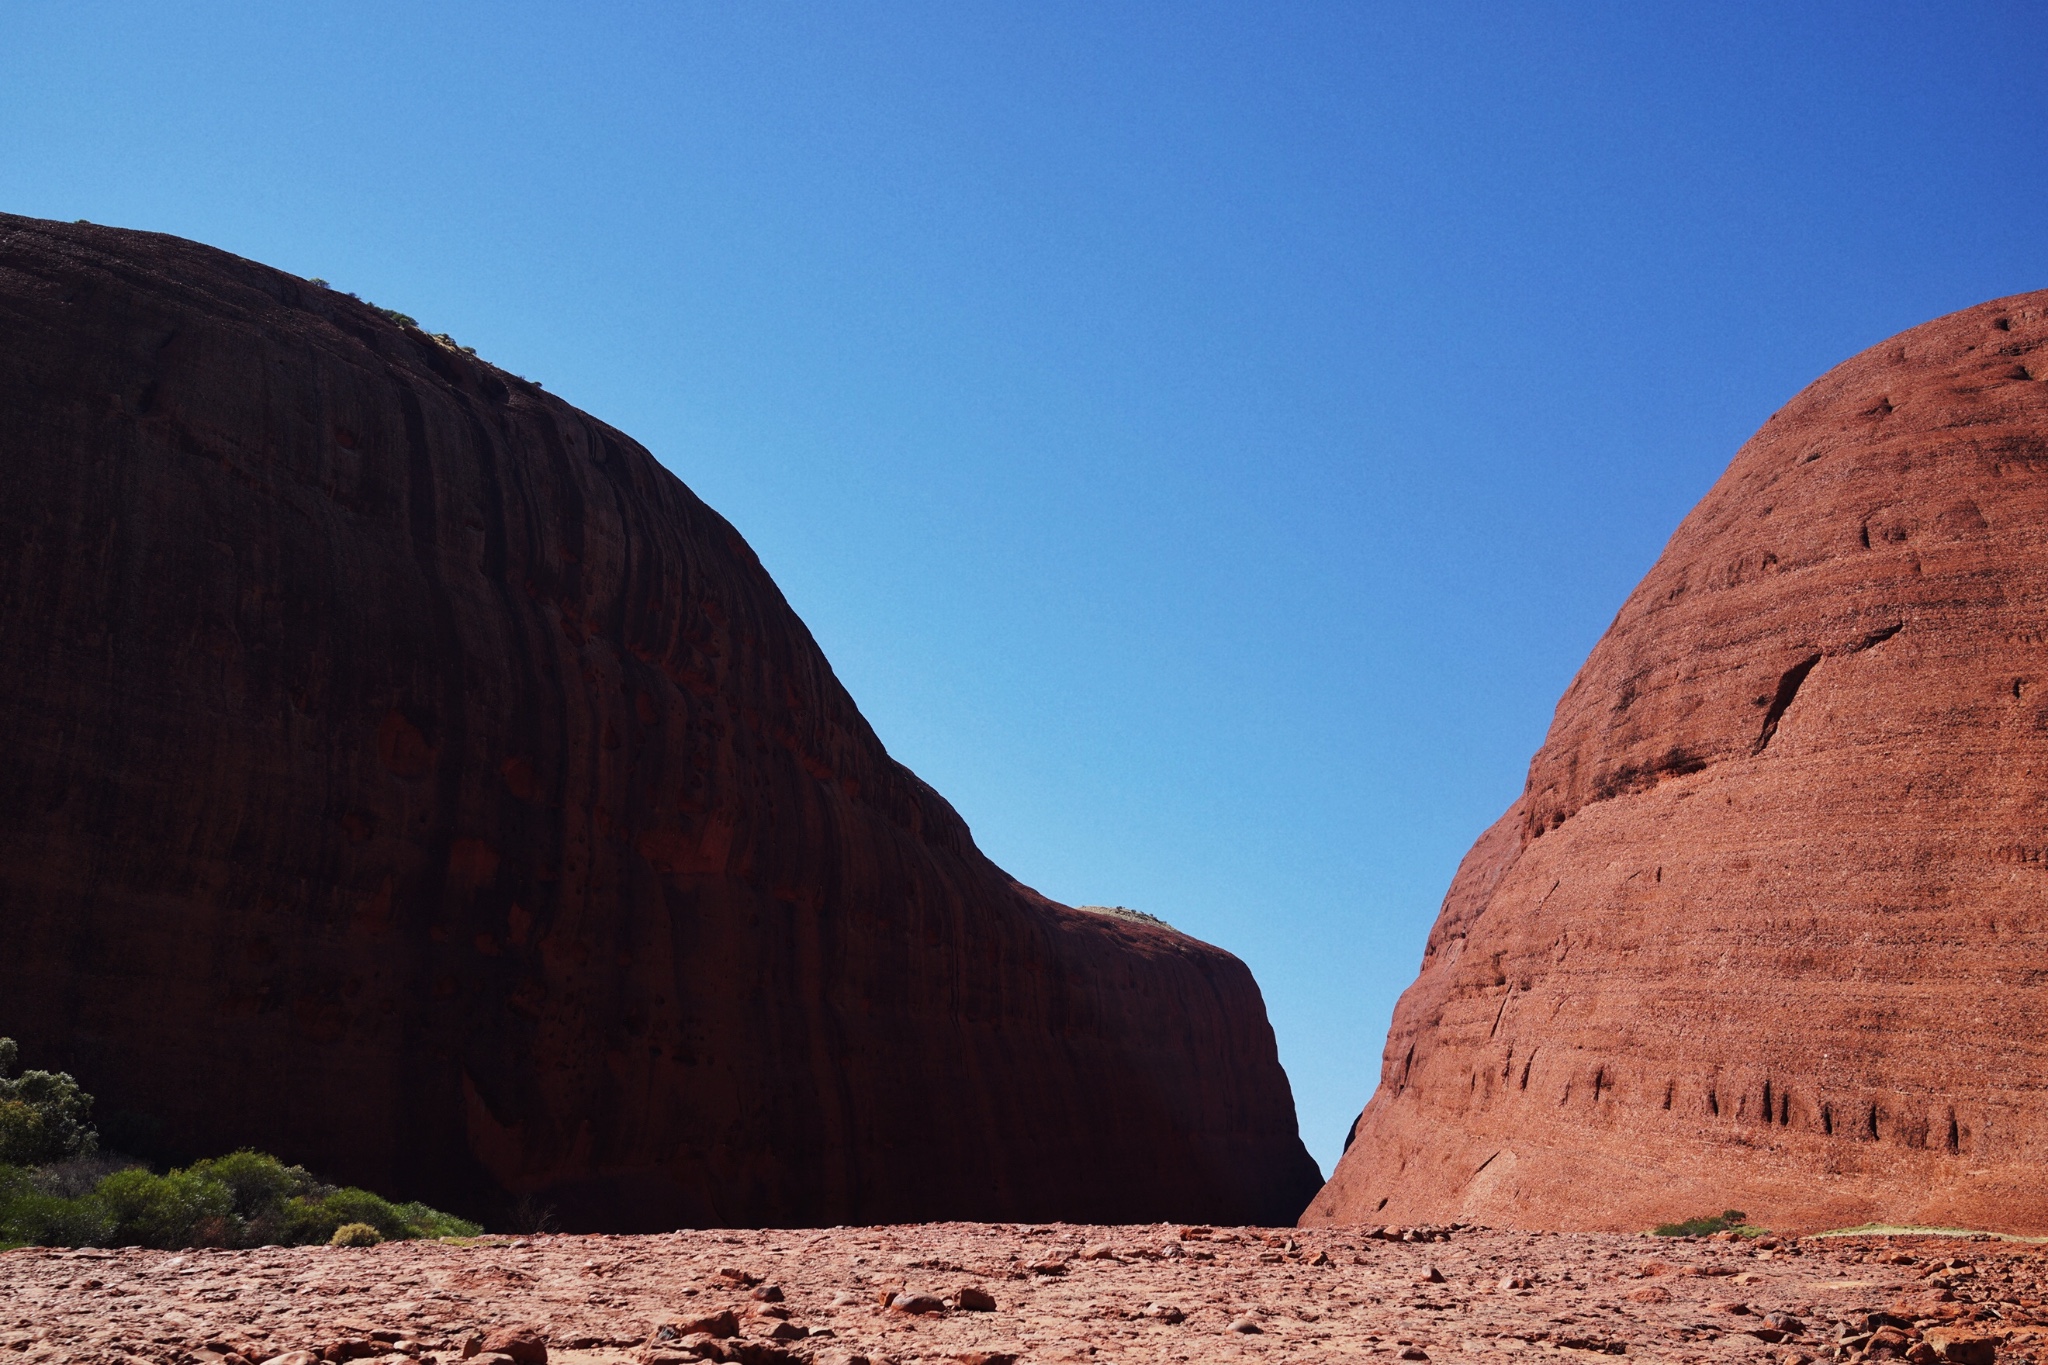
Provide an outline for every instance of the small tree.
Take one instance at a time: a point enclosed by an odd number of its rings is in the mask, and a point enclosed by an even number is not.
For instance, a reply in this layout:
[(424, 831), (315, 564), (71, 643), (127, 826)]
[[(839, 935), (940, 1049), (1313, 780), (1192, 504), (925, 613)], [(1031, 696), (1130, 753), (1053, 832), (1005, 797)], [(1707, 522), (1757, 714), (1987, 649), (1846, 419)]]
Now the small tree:
[(37, 1165), (88, 1157), (97, 1152), (98, 1136), (88, 1120), (93, 1101), (69, 1073), (30, 1070), (13, 1077), (19, 1054), (18, 1045), (10, 1038), (0, 1038), (0, 1165)]

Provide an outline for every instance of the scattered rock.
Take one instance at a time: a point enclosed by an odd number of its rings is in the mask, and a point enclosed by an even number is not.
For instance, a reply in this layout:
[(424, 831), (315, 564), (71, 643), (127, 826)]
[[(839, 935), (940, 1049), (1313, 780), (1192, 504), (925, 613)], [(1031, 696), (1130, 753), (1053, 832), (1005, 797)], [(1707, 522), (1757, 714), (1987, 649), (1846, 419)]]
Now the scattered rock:
[(1240, 1316), (1233, 1319), (1228, 1325), (1228, 1330), (1237, 1333), (1251, 1335), (1260, 1334), (1264, 1331), (1255, 1320), (1248, 1316)]
[(983, 1289), (975, 1286), (964, 1286), (956, 1292), (955, 1303), (960, 1310), (971, 1312), (992, 1312), (996, 1310), (997, 1304), (993, 1296)]
[(1923, 1340), (1942, 1360), (1954, 1365), (1994, 1365), (1997, 1348), (1996, 1339), (1965, 1327), (1929, 1327), (1924, 1334)]
[(499, 1329), (487, 1334), (482, 1344), (482, 1354), (499, 1354), (507, 1357), (516, 1365), (547, 1365), (548, 1349), (545, 1337), (534, 1327), (511, 1327)]
[(729, 1339), (738, 1335), (739, 1326), (736, 1314), (730, 1310), (722, 1310), (714, 1313), (681, 1320), (673, 1325), (676, 1339), (698, 1333), (716, 1339)]
[(772, 1284), (760, 1284), (751, 1289), (750, 1297), (758, 1301), (770, 1303), (781, 1303), (784, 1299), (784, 1294), (779, 1286)]
[(889, 1299), (888, 1306), (895, 1311), (917, 1315), (941, 1314), (946, 1310), (942, 1299), (932, 1295), (921, 1293), (896, 1293)]
[[(1894, 1290), (1869, 1259), (1899, 1242), (1878, 1238), (1832, 1241), (1772, 1269), (1769, 1302), (1741, 1315), (1707, 1313), (1717, 1282), (1674, 1272), (1749, 1261), (1702, 1241), (1665, 1248), (1669, 1274), (1633, 1279), (1632, 1237), (1465, 1232), (1448, 1248), (1362, 1242), (1357, 1231), (1284, 1237), (1274, 1229), (1218, 1229), (1214, 1237), (1176, 1245), (1216, 1247), (1218, 1262), (1196, 1273), (1186, 1262), (1075, 1263), (1070, 1276), (1029, 1279), (1022, 1266), (1056, 1247), (1144, 1241), (1141, 1229), (1053, 1229), (1039, 1242), (1001, 1226), (950, 1224), (923, 1227), (683, 1233), (642, 1238), (537, 1238), (531, 1248), (387, 1244), (374, 1278), (333, 1279), (328, 1251), (195, 1252), (174, 1270), (160, 1253), (13, 1251), (0, 1256), (0, 1300), (35, 1314), (32, 1328), (0, 1316), (0, 1364), (219, 1365), (282, 1356), (281, 1347), (368, 1341), (376, 1352), (335, 1363), (312, 1355), (291, 1365), (452, 1365), (464, 1349), (488, 1365), (517, 1365), (483, 1344), (517, 1323), (545, 1339), (551, 1365), (838, 1365), (849, 1358), (942, 1365), (964, 1351), (1019, 1352), (1019, 1343), (993, 1338), (996, 1324), (1030, 1337), (1032, 1360), (1127, 1365), (1186, 1354), (1185, 1330), (1220, 1332), (1237, 1316), (1264, 1330), (1247, 1348), (1278, 1360), (1392, 1359), (1406, 1346), (1449, 1359), (1615, 1353), (1767, 1365), (1814, 1365), (1807, 1319), (1827, 1323), (1829, 1365), (1971, 1365), (1969, 1346), (1944, 1356), (1923, 1340), (1905, 1306), (1857, 1296)], [(1977, 1283), (1995, 1287), (1958, 1322), (1921, 1319), (1920, 1328), (1993, 1343), (1995, 1365), (2038, 1355), (2048, 1338), (2048, 1247), (2013, 1245), (1987, 1250)], [(943, 1313), (882, 1312), (843, 1290), (851, 1284), (914, 1298), (924, 1287), (900, 1276), (945, 1273)], [(738, 1258), (784, 1290), (785, 1303), (759, 1301), (722, 1276), (713, 1281), (731, 1298), (683, 1297), (712, 1266)], [(977, 1274), (1015, 1274), (998, 1319), (971, 1309)], [(109, 1314), (160, 1324), (182, 1344), (156, 1353), (148, 1336), (120, 1338)], [(1526, 1277), (1529, 1288), (1464, 1301), (1464, 1285)], [(1342, 1261), (1340, 1273), (1310, 1268), (1303, 1259), (1323, 1247)], [(1294, 1259), (1262, 1264), (1256, 1252), (1298, 1240)], [(1411, 1288), (1429, 1264), (1454, 1288)], [(106, 1294), (77, 1289), (83, 1262)], [(1646, 1288), (1670, 1291), (1662, 1304), (1628, 1296)], [(593, 1254), (608, 1268), (598, 1284), (583, 1264)], [(827, 1318), (822, 1304), (837, 1291), (845, 1302)], [(631, 1339), (618, 1335), (629, 1325), (659, 1324)], [(234, 1300), (211, 1300), (217, 1285), (240, 1291)]]
[(802, 1357), (794, 1354), (780, 1345), (766, 1342), (745, 1341), (727, 1344), (722, 1348), (725, 1360), (740, 1365), (800, 1365)]

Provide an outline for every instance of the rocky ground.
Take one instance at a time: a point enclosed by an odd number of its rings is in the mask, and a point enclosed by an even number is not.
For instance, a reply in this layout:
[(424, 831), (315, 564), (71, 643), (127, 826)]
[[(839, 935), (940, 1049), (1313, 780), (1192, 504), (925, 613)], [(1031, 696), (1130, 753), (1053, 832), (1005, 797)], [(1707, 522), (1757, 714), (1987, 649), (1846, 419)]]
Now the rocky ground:
[(372, 1365), (540, 1365), (633, 1365), (678, 1365), (697, 1360), (834, 1365), (928, 1362), (1438, 1361), (1561, 1352), (1787, 1365), (1834, 1359), (1984, 1365), (1992, 1356), (2035, 1361), (2044, 1340), (2042, 1248), (1973, 1238), (1875, 1237), (1739, 1242), (1598, 1234), (1530, 1234), (1469, 1228), (1395, 1230), (943, 1225), (816, 1230), (694, 1231), (655, 1236), (542, 1236), (461, 1243), (180, 1252), (26, 1249), (0, 1254), (0, 1365), (58, 1362), (254, 1365), (303, 1351)]

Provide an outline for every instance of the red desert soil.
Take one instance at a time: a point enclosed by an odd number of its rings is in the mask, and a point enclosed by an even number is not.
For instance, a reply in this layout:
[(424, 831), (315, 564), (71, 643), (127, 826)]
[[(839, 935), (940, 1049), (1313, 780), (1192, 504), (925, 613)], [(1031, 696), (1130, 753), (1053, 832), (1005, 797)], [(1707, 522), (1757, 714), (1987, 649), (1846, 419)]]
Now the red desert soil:
[(1884, 1224), (2048, 1231), (2048, 678), (2048, 291), (1983, 304), (1907, 331), (1830, 370), (1767, 422), (1680, 526), (1562, 698), (1521, 797), (1466, 855), (1389, 1033), (1380, 1082), (1342, 1162), (1305, 1221), (1451, 1221), (1548, 1228), (1641, 1229), (1681, 1209), (1739, 1207), (1781, 1231)]
[[(1882, 1360), (1988, 1365), (1987, 1351), (2032, 1361), (2042, 1342), (2043, 1252), (2029, 1245), (1941, 1238), (1840, 1238), (1748, 1244), (1607, 1234), (1533, 1234), (1458, 1228), (1409, 1230), (1419, 1241), (1385, 1240), (1378, 1230), (936, 1224), (917, 1226), (526, 1238), (479, 1243), (185, 1252), (22, 1250), (0, 1255), (0, 1349), (0, 1361), (240, 1365), (309, 1350), (331, 1359), (450, 1365), (471, 1350), (507, 1346), (504, 1330), (531, 1327), (555, 1365), (682, 1365), (683, 1361), (928, 1362), (1446, 1360), (1559, 1353), (1802, 1365), (1817, 1358)], [(697, 1335), (692, 1328), (730, 1311), (737, 1336)], [(988, 1312), (959, 1308), (963, 1289), (994, 1300)], [(907, 1295), (923, 1313), (880, 1307), (883, 1295)]]
[(251, 1145), (349, 1182), (496, 1222), (522, 1196), (556, 1208), (570, 1230), (649, 1231), (684, 1225), (911, 1221), (942, 1217), (1291, 1221), (1318, 1187), (1256, 982), (1235, 956), (1161, 925), (1054, 904), (993, 865), (945, 798), (892, 759), (745, 540), (643, 447), (592, 416), (346, 294), (174, 237), (0, 215), (0, 976), (0, 1027), (31, 1060), (81, 1077), (112, 1144), (186, 1160)]

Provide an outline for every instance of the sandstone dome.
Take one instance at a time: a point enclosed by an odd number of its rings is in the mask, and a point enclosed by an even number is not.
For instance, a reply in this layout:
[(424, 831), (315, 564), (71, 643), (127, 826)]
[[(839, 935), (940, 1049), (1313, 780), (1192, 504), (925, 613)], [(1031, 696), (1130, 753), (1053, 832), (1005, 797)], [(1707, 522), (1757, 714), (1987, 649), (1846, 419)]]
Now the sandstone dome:
[(631, 439), (560, 400), (352, 297), (175, 237), (0, 217), (0, 735), (0, 1029), (38, 1063), (73, 1070), (96, 1095), (109, 1138), (173, 1160), (256, 1146), (334, 1178), (501, 1222), (519, 1200), (574, 1230), (972, 1218), (1291, 1221), (1317, 1186), (1256, 984), (1237, 958), (1162, 926), (1070, 909), (1021, 886), (984, 857), (947, 801), (889, 756), (742, 537)]
[(1565, 693), (1521, 795), (1460, 865), (1387, 1040), (1380, 1082), (1306, 1222), (1472, 1220), (1503, 1226), (1626, 1230), (1737, 1206), (1768, 1226), (1798, 1231), (1875, 1222), (2048, 1233), (2048, 382), (2048, 292), (1985, 303), (1910, 330), (1836, 367), (1771, 418), (1683, 522)]

